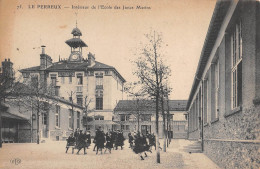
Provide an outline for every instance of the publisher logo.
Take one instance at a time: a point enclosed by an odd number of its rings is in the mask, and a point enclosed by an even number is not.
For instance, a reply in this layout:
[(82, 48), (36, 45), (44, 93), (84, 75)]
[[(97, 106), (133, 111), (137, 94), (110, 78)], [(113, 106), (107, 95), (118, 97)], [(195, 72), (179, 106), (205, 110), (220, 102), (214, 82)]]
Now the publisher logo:
[(21, 159), (17, 158), (14, 158), (10, 160), (10, 163), (15, 165), (19, 165), (21, 163)]

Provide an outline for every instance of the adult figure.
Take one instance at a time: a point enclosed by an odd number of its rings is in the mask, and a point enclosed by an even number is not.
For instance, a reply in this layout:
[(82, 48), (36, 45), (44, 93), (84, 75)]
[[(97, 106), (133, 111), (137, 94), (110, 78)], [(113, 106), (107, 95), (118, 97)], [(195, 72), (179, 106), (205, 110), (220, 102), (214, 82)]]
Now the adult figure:
[(79, 154), (80, 151), (83, 147), (84, 151), (84, 155), (87, 154), (86, 151), (86, 140), (85, 142), (86, 138), (86, 135), (82, 133), (82, 130), (80, 130), (80, 133), (78, 137), (78, 150), (77, 154)]
[(100, 126), (98, 130), (97, 130), (95, 138), (96, 142), (97, 149), (96, 152), (97, 155), (99, 150), (100, 150), (102, 155), (102, 150), (104, 147), (105, 139), (104, 132), (103, 134), (102, 130)]

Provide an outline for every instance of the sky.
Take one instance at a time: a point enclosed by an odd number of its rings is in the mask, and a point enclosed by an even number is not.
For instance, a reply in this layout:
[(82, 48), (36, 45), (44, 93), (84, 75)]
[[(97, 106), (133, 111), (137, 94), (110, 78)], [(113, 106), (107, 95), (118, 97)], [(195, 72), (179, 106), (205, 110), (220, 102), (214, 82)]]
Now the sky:
[[(135, 51), (140, 48), (140, 44), (144, 39), (144, 34), (154, 30), (162, 33), (165, 46), (165, 57), (172, 72), (169, 82), (173, 90), (170, 99), (183, 100), (188, 99), (194, 78), (203, 45), (216, 2), (216, 0), (128, 0), (20, 0), (0, 0), (0, 60), (10, 58), (13, 63), (16, 70), (33, 66), (38, 66), (40, 62), (41, 45), (45, 45), (47, 54), (52, 57), (53, 62), (57, 62), (59, 58), (68, 58), (70, 54), (70, 47), (64, 42), (72, 37), (71, 32), (76, 25), (83, 34), (82, 38), (89, 47), (83, 49), (83, 57), (87, 58), (89, 52), (95, 54), (96, 60), (116, 68), (121, 75), (129, 82), (136, 80), (136, 77), (132, 74), (134, 66), (129, 61), (135, 59)], [(61, 9), (43, 9), (41, 5), (60, 5)], [(89, 9), (72, 9), (72, 6), (79, 6), (84, 7), (89, 7)], [(113, 7), (111, 9), (97, 9), (101, 5)], [(138, 5), (148, 7), (151, 9), (135, 9)], [(128, 7), (133, 7), (134, 9), (122, 10), (123, 6)], [(115, 5), (122, 9), (114, 9)], [(96, 9), (91, 9), (94, 5)], [(34, 6), (34, 8), (28, 8)]]

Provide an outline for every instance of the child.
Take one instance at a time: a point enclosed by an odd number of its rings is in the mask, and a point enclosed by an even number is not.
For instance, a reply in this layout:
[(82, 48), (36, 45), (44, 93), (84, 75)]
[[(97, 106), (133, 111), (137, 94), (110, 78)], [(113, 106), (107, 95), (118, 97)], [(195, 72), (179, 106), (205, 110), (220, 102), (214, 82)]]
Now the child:
[(72, 150), (72, 155), (74, 153), (75, 139), (73, 136), (73, 133), (71, 133), (67, 140), (66, 150), (66, 154), (68, 150), (71, 146)]

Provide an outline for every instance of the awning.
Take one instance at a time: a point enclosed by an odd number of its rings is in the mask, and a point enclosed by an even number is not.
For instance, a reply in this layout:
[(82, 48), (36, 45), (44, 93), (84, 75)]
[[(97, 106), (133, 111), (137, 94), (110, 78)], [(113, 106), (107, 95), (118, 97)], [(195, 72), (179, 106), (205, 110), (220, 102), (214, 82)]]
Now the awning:
[(18, 115), (7, 112), (1, 112), (1, 118), (5, 118), (18, 120), (23, 121), (28, 121), (29, 119), (22, 117)]
[(90, 122), (87, 122), (87, 125), (121, 125), (117, 123), (110, 120), (94, 120)]

